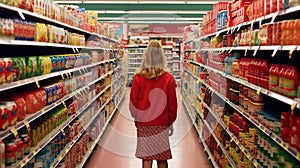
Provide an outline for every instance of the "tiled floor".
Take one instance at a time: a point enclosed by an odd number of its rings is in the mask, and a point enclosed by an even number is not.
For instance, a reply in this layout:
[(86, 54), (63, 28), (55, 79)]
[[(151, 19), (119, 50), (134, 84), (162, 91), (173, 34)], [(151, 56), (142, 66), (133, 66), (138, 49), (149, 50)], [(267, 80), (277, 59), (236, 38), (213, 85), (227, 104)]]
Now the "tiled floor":
[[(135, 158), (136, 132), (133, 121), (129, 114), (128, 106), (129, 98), (129, 89), (126, 95), (118, 113), (116, 113), (105, 134), (98, 147), (89, 160), (86, 166), (88, 168), (141, 168), (141, 160)], [(197, 135), (188, 118), (184, 109), (183, 105), (179, 103), (178, 117), (174, 125), (174, 135), (170, 139), (172, 149), (173, 159), (169, 160), (169, 168), (208, 168), (212, 167), (200, 143), (199, 143)], [(181, 97), (178, 89), (177, 93), (178, 97), (178, 102), (181, 102)], [(153, 168), (156, 168), (156, 164), (154, 161)]]

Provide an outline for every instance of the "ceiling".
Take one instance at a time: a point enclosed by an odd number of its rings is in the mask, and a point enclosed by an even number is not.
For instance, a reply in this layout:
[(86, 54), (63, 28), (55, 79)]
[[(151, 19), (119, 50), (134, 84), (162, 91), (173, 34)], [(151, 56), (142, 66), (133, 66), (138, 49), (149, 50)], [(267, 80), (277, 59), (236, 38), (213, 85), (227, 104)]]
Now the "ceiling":
[(92, 10), (98, 12), (98, 21), (115, 22), (123, 22), (123, 21), (134, 24), (149, 23), (175, 23), (196, 24), (202, 22), (202, 18), (206, 12), (212, 10), (214, 2), (215, 4), (219, 0), (192, 0), (186, 1), (174, 0), (170, 1), (148, 0), (130, 0), (124, 1), (110, 0), (98, 1), (94, 0), (74, 1), (75, 0), (66, 1), (52, 0), (59, 4), (63, 4), (76, 5), (87, 10)]

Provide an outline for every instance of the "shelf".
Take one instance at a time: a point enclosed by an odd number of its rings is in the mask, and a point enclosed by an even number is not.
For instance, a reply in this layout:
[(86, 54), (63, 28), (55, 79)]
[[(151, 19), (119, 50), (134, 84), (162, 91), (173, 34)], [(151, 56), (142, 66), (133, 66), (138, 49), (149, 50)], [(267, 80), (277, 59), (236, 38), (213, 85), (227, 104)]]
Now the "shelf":
[[(185, 101), (183, 98), (183, 102), (185, 109), (186, 109), (188, 114), (190, 118), (193, 123), (194, 127), (196, 130), (199, 136), (200, 144), (201, 142), (204, 148), (205, 153), (206, 152), (208, 156), (208, 160), (210, 160), (214, 168), (218, 168), (219, 167), (217, 163), (215, 162), (214, 157), (214, 156), (210, 151), (202, 136), (200, 129), (198, 127), (191, 116), (190, 111), (187, 106)], [(201, 121), (203, 122), (202, 118)]]
[(0, 4), (0, 8), (8, 10), (13, 11), (19, 14), (22, 19), (22, 15), (26, 20), (26, 17), (33, 17), (34, 19), (38, 19), (41, 21), (45, 21), (49, 22), (53, 24), (59, 25), (60, 27), (69, 29), (78, 31), (79, 32), (93, 36), (99, 37), (112, 42), (117, 42), (117, 40), (113, 39), (94, 33), (89, 32), (80, 28), (69, 25), (53, 19), (28, 11), (15, 7), (11, 6), (1, 3)]
[(274, 21), (277, 16), (282, 16), (290, 14), (294, 12), (296, 12), (300, 11), (300, 7), (299, 5), (288, 9), (286, 9), (269, 14), (255, 19), (253, 20), (242, 23), (235, 26), (234, 26), (221, 30), (214, 33), (209, 34), (202, 37), (199, 39), (201, 40), (205, 39), (209, 37), (221, 35), (219, 34), (227, 32), (227, 34), (234, 32), (235, 30), (239, 30), (242, 26), (249, 26), (255, 24), (253, 23), (258, 23), (268, 19), (271, 19), (271, 22)]
[(121, 103), (125, 96), (125, 94), (123, 94), (120, 100), (115, 107), (115, 110), (114, 108), (113, 112), (106, 123), (100, 134), (95, 141), (91, 144), (89, 149), (85, 156), (84, 157), (83, 161), (78, 165), (76, 167), (80, 168), (84, 167), (84, 166), (86, 162), (90, 156), (92, 154), (93, 150), (100, 140), (106, 129), (106, 128), (114, 115), (118, 109), (118, 107)]
[(35, 46), (44, 47), (61, 48), (68, 48), (73, 49), (74, 53), (79, 53), (79, 50), (77, 49), (81, 49), (98, 50), (104, 50), (111, 51), (115, 51), (118, 49), (111, 49), (99, 47), (80, 46), (73, 45), (61, 44), (54, 43), (42, 42), (31, 41), (15, 40), (0, 40), (0, 45), (8, 45), (25, 46)]
[(127, 63), (130, 65), (140, 65), (142, 63)]
[[(65, 104), (63, 103), (77, 94), (89, 88), (87, 87), (90, 86), (90, 82), (89, 84), (84, 87), (81, 88), (68, 95), (64, 96), (62, 99), (58, 100), (55, 102), (49, 105), (44, 107), (44, 108), (33, 114), (27, 115), (25, 120), (19, 122), (14, 126), (10, 127), (6, 130), (0, 132), (0, 135), (1, 139), (4, 139), (11, 135), (12, 135), (12, 129), (18, 130), (26, 126), (25, 122), (31, 123), (32, 122), (41, 116), (58, 106), (62, 104)], [(93, 82), (95, 81), (91, 82), (91, 83), (95, 83)], [(103, 75), (106, 76), (107, 74)], [(111, 73), (110, 71), (109, 73)]]
[(212, 68), (210, 67), (194, 61), (188, 61), (191, 63), (195, 65), (201, 66), (216, 73), (233, 81), (237, 82), (250, 88), (257, 91), (259, 93), (263, 93), (263, 94), (273, 98), (287, 104), (297, 108), (300, 109), (300, 103), (297, 101), (279, 94), (276, 93), (264, 88), (258, 86), (248, 82), (248, 81), (238, 78), (234, 77), (223, 72), (214, 68)]
[(274, 45), (272, 46), (246, 46), (230, 47), (212, 48), (208, 48), (200, 49), (200, 51), (220, 52), (240, 51), (246, 50), (263, 51), (274, 51), (276, 53), (278, 51), (292, 51), (290, 50), (296, 51), (300, 51), (300, 46), (294, 45), (278, 46), (280, 45)]
[(91, 124), (98, 116), (101, 112), (112, 99), (112, 97), (106, 101), (104, 105), (101, 106), (101, 107), (92, 118), (89, 122), (83, 129), (80, 134), (79, 133), (75, 139), (71, 142), (67, 144), (62, 153), (56, 157), (56, 158), (53, 162), (53, 164), (49, 167), (52, 168), (57, 167), (62, 160), (71, 149), (76, 143), (87, 129), (88, 129)]
[[(216, 136), (208, 123), (202, 118), (201, 118), (204, 124), (211, 134), (217, 143), (218, 145), (221, 149), (223, 153), (226, 157), (230, 164), (233, 168), (237, 168), (236, 164), (234, 163), (232, 159), (229, 155), (225, 149), (226, 148), (222, 145), (224, 144), (221, 144), (219, 140)], [(199, 116), (201, 117), (200, 114)]]
[(88, 107), (100, 96), (109, 88), (113, 85), (111, 84), (104, 89), (98, 94), (90, 101), (86, 104), (79, 110), (63, 124), (60, 125), (59, 128), (58, 128), (54, 130), (44, 138), (40, 144), (33, 150), (32, 149), (31, 153), (24, 158), (23, 159), (23, 160), (19, 162), (18, 167), (22, 167), (25, 165), (39, 152), (48, 144), (63, 130), (72, 122), (83, 112), (84, 112), (87, 107)]
[(127, 48), (136, 48), (143, 47), (145, 48), (149, 45), (146, 44), (144, 45), (127, 45)]
[(255, 119), (255, 118), (251, 116), (241, 108), (233, 103), (227, 98), (223, 95), (218, 92), (213, 88), (211, 87), (205, 82), (199, 78), (197, 79), (200, 81), (208, 87), (210, 88), (210, 90), (216, 94), (222, 99), (229, 105), (232, 107), (245, 118), (253, 124), (264, 133), (274, 141), (286, 151), (299, 161), (300, 161), (300, 152), (298, 152), (295, 148), (291, 147), (288, 143), (284, 142), (279, 136), (275, 134), (262, 124)]
[[(17, 81), (10, 83), (8, 83), (0, 85), (0, 92), (6, 90), (7, 90), (18, 87), (26, 85), (32, 83), (36, 83), (34, 82), (39, 81), (51, 78), (56, 76), (60, 76), (64, 74), (71, 73), (76, 71), (80, 71), (80, 72), (84, 70), (85, 69), (93, 67), (98, 65), (103, 64), (110, 62), (114, 62), (116, 60), (114, 59), (109, 59), (111, 60), (101, 61), (103, 62), (94, 63), (92, 64), (79, 67), (76, 67), (72, 69), (60, 71), (59, 72), (55, 72), (48, 74), (40, 76), (37, 76), (32, 78), (28, 78), (23, 80)], [(1, 138), (1, 134), (0, 132), (0, 136)]]

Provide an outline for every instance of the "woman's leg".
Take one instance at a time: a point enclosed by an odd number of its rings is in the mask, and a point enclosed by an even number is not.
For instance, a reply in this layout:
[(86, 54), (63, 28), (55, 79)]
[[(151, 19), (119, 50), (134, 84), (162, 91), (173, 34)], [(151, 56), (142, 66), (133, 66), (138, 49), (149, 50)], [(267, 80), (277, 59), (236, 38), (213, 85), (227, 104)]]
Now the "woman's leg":
[(157, 160), (157, 164), (158, 168), (168, 168), (168, 164), (167, 160)]
[(143, 160), (142, 163), (143, 161), (142, 167), (145, 168), (152, 168), (152, 162), (154, 161), (150, 160)]

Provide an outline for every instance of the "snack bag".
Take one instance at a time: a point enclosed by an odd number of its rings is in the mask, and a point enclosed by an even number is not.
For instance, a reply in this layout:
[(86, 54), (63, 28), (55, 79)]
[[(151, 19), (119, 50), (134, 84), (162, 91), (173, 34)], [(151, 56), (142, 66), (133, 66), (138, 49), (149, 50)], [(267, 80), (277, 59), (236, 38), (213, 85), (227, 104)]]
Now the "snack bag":
[(32, 78), (30, 77), (36, 76), (37, 72), (37, 62), (36, 57), (26, 57), (26, 77), (28, 78)]

